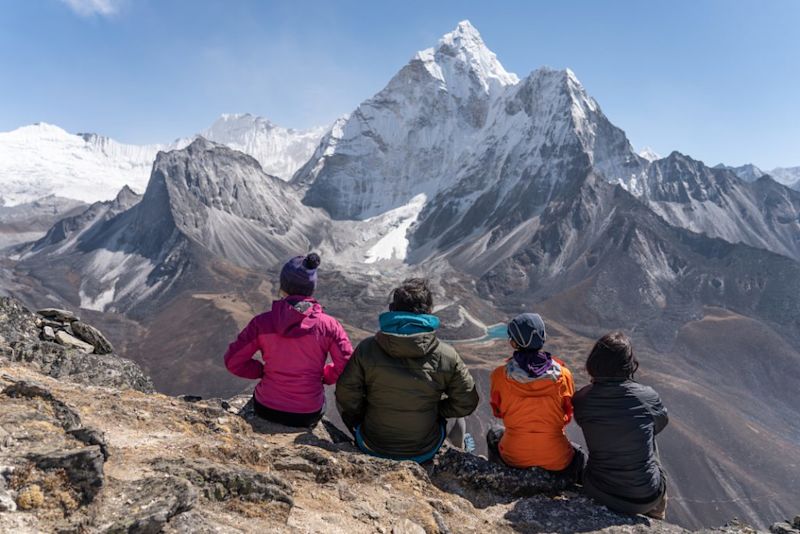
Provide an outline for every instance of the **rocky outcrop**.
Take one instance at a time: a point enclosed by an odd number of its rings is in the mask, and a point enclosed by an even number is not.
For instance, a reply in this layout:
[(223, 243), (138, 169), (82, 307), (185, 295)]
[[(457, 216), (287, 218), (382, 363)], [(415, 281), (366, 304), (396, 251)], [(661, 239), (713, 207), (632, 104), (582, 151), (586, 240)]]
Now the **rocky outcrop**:
[(781, 522), (777, 522), (771, 525), (770, 532), (774, 534), (800, 534), (800, 515), (794, 517), (794, 519), (790, 521)]
[(74, 334), (82, 340), (92, 346), (96, 354), (109, 354), (114, 352), (114, 347), (106, 337), (96, 328), (86, 323), (79, 321), (73, 321), (70, 325)]
[(503, 499), (509, 501), (522, 497), (543, 494), (553, 495), (570, 488), (574, 485), (574, 477), (555, 473), (542, 469), (517, 469), (490, 462), (481, 457), (450, 449), (437, 457), (435, 473), (437, 484), (449, 491), (467, 496), (475, 502), (489, 502)]
[[(455, 449), (447, 449), (428, 465), (379, 459), (360, 454), (347, 435), (326, 419), (311, 430), (284, 427), (255, 418), (248, 395), (229, 399), (176, 398), (129, 389), (98, 387), (93, 374), (70, 375), (70, 381), (53, 379), (38, 366), (0, 358), (0, 532), (218, 533), (223, 532), (313, 532), (450, 533), (577, 532), (684, 533), (680, 527), (646, 518), (619, 515), (593, 502), (568, 480), (540, 470), (521, 470), (500, 466)], [(23, 314), (8, 320), (19, 330), (16, 343), (28, 343), (29, 349), (48, 347), (23, 330), (36, 322)], [(754, 531), (745, 525), (735, 523), (706, 532), (746, 533)], [(774, 525), (773, 532), (794, 532), (796, 522)], [(109, 359), (115, 356), (84, 355)]]
[(72, 312), (53, 308), (40, 310), (38, 315), (32, 313), (14, 299), (2, 297), (0, 301), (0, 359), (28, 364), (47, 376), (72, 380), (79, 383), (124, 389), (130, 388), (151, 393), (154, 388), (151, 380), (136, 363), (113, 354), (113, 346), (99, 330), (83, 322)]

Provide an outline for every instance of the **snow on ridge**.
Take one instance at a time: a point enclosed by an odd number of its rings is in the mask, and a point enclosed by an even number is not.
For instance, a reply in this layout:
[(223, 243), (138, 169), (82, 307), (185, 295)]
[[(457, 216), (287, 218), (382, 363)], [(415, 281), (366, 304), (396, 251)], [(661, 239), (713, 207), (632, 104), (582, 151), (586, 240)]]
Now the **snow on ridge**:
[[(0, 186), (3, 205), (18, 205), (51, 195), (83, 201), (89, 203), (113, 199), (126, 184), (139, 194), (146, 189), (153, 163), (158, 152), (184, 148), (198, 136), (180, 139), (169, 144), (138, 145), (121, 143), (109, 137), (93, 133), (72, 134), (55, 125), (40, 122), (0, 133)], [(248, 114), (225, 114), (199, 135), (248, 154), (257, 159), (267, 173), (289, 180), (295, 171), (310, 158), (328, 128), (322, 127), (300, 130), (279, 127), (266, 119)]]
[(507, 72), (497, 58), (495, 53), (486, 46), (478, 30), (467, 20), (460, 21), (455, 30), (446, 34), (440, 39), (437, 52), (442, 51), (446, 47), (450, 47), (460, 51), (459, 56), (467, 62), (474, 70), (480, 74), (482, 79), (494, 79), (503, 85), (512, 85), (518, 83), (519, 79), (516, 74)]
[(383, 237), (366, 251), (364, 262), (368, 264), (375, 263), (380, 260), (405, 260), (409, 244), (407, 233), (412, 224), (417, 220), (427, 200), (427, 194), (418, 194), (408, 204), (390, 211), (380, 216), (365, 220), (365, 223), (377, 223), (383, 228), (392, 228)]
[(639, 151), (638, 155), (647, 161), (652, 162), (662, 158), (662, 156), (656, 152), (650, 147), (646, 146)]
[(448, 87), (451, 91), (459, 93), (462, 88), (452, 85), (454, 80), (458, 80), (460, 76), (453, 76), (460, 70), (452, 67), (453, 61), (466, 65), (473, 72), (477, 75), (477, 79), (485, 92), (489, 92), (494, 86), (503, 87), (516, 84), (520, 81), (516, 74), (507, 72), (494, 53), (485, 44), (478, 31), (469, 21), (465, 20), (460, 22), (454, 30), (444, 35), (439, 41), (436, 47), (427, 48), (416, 53), (411, 60), (421, 61), (429, 73)]

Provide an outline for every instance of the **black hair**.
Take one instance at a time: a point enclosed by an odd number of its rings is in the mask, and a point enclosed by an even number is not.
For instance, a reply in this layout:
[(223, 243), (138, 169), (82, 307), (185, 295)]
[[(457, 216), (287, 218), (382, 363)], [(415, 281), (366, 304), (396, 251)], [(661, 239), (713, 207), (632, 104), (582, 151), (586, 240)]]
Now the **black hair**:
[(320, 265), (321, 261), (320, 256), (316, 253), (312, 252), (305, 257), (303, 261), (303, 266), (307, 269), (311, 270), (315, 269)]
[(428, 279), (422, 278), (410, 278), (403, 281), (401, 285), (393, 290), (390, 295), (391, 302), (388, 308), (392, 311), (401, 311), (418, 314), (430, 314), (433, 309), (433, 298)]
[(634, 375), (638, 369), (639, 363), (635, 356), (631, 342), (627, 335), (620, 331), (615, 331), (605, 335), (596, 342), (587, 359), (586, 369), (591, 378), (622, 378), (633, 379)]

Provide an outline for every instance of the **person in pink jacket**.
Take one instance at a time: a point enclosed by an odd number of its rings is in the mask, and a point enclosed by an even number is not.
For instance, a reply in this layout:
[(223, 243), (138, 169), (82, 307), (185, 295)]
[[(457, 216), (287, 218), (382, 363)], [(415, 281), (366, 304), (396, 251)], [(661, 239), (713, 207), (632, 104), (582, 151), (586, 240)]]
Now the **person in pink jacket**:
[[(312, 296), (316, 286), (320, 257), (314, 253), (304, 256), (294, 257), (283, 266), (280, 276), (281, 299), (273, 301), (271, 310), (254, 317), (229, 347), (224, 359), (226, 367), (232, 374), (244, 378), (260, 380), (254, 391), (254, 407), (257, 415), (273, 422), (294, 427), (313, 427), (323, 416), (325, 399), (323, 384), (335, 384), (353, 352), (350, 340), (339, 322), (324, 312), (322, 307)], [(260, 351), (263, 362), (253, 358)], [(326, 364), (329, 354), (332, 361)]]

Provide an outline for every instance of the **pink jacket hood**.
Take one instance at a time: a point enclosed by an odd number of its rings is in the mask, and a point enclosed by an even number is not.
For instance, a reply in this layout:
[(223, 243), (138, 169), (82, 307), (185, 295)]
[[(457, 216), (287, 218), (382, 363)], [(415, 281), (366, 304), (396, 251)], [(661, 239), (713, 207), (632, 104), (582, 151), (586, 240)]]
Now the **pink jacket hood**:
[[(312, 297), (292, 296), (273, 302), (271, 310), (255, 317), (229, 347), (224, 359), (227, 369), (232, 373), (243, 378), (260, 379), (254, 394), (259, 403), (276, 410), (305, 414), (319, 411), (324, 403), (324, 384), (335, 384), (353, 352), (349, 338), (339, 322), (325, 313), (321, 305)], [(262, 362), (254, 358), (257, 352), (261, 352)]]
[(309, 334), (316, 328), (324, 312), (321, 305), (315, 300), (309, 297), (297, 296), (290, 296), (280, 300), (273, 301), (271, 310), (273, 323), (275, 331), (286, 337), (295, 338)]

